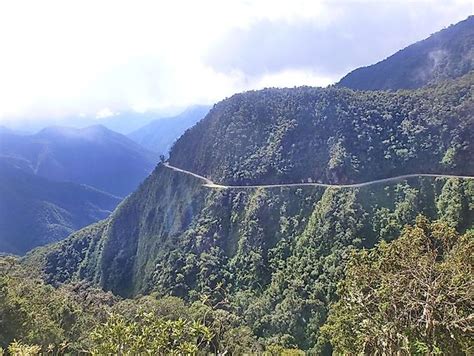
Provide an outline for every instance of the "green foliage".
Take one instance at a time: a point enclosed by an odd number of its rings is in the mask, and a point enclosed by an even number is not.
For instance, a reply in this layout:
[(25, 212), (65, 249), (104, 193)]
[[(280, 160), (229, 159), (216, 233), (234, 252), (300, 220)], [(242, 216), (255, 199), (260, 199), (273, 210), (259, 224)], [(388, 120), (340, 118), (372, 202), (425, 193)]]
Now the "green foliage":
[(92, 338), (94, 345), (92, 349), (92, 354), (102, 355), (105, 354), (123, 354), (127, 355), (142, 354), (156, 355), (157, 354), (168, 354), (173, 355), (192, 354), (205, 349), (212, 337), (210, 330), (205, 326), (197, 322), (191, 322), (181, 319), (173, 321), (160, 319), (151, 313), (140, 313), (135, 316), (134, 320), (130, 321), (121, 316), (113, 314), (104, 324), (97, 327), (93, 330), (91, 338)]
[[(412, 224), (420, 213), (452, 223), (452, 215), (461, 222), (456, 228), (463, 230), (473, 225), (472, 183), (451, 179), (412, 179), (397, 184), (366, 187), (358, 189), (285, 189), (242, 191), (207, 191), (184, 175), (178, 175), (165, 169), (159, 169), (137, 194), (122, 204), (110, 220), (79, 232), (56, 246), (32, 254), (25, 262), (45, 266), (46, 278), (57, 285), (85, 278), (128, 297), (152, 292), (153, 297), (125, 301), (113, 307), (114, 311), (129, 318), (140, 311), (142, 303), (166, 319), (200, 320), (213, 331), (212, 349), (233, 350), (232, 339), (251, 330), (251, 336), (246, 342), (253, 350), (260, 351), (269, 345), (310, 350), (319, 353), (328, 352), (330, 348), (318, 329), (325, 323), (329, 304), (334, 300), (337, 282), (344, 276), (344, 267), (352, 250), (373, 246), (380, 240), (394, 240), (406, 224)], [(215, 305), (219, 312), (211, 312), (207, 307), (198, 312), (190, 312), (181, 299), (168, 299), (171, 294), (190, 303), (204, 301), (208, 305)], [(182, 212), (172, 221), (167, 214), (189, 211), (191, 205), (193, 211), (191, 218)], [(456, 216), (450, 213), (458, 200), (463, 202), (456, 210)], [(165, 298), (159, 308), (156, 304), (156, 297)], [(158, 185), (159, 181), (168, 181), (172, 188), (168, 184)], [(456, 186), (456, 194), (448, 193)], [(138, 225), (141, 233), (135, 234)]]
[(122, 300), (86, 284), (65, 284), (58, 288), (46, 285), (39, 279), (32, 276), (30, 270), (19, 264), (15, 258), (4, 257), (0, 259), (0, 345), (11, 353), (25, 355), (50, 354), (58, 355), (70, 353), (93, 354), (194, 354), (200, 351), (221, 353), (264, 350), (250, 328), (243, 326), (236, 315), (208, 304), (208, 299), (189, 305), (179, 298), (170, 296), (159, 298), (154, 295)]
[(9, 345), (8, 350), (9, 354), (17, 356), (34, 356), (39, 355), (41, 351), (41, 347), (37, 345), (29, 345), (23, 344), (20, 342), (14, 341), (16, 342), (13, 342)]
[(206, 117), (177, 141), (170, 154), (170, 164), (210, 177), (216, 182), (233, 184), (292, 183), (310, 180), (332, 183), (359, 182), (409, 173), (440, 173), (444, 172), (474, 174), (472, 136), (472, 107), (473, 103), (472, 86), (474, 73), (470, 72), (462, 77), (417, 90), (392, 92), (359, 92), (333, 87), (323, 89), (306, 87), (287, 89), (268, 89), (237, 94), (217, 104)]
[(469, 181), (463, 182), (462, 180), (456, 179), (450, 179), (443, 187), (443, 188), (436, 203), (440, 218), (447, 222), (452, 227), (460, 229), (464, 229), (469, 226), (473, 219), (472, 213), (466, 216), (463, 212), (470, 210), (474, 207), (474, 181)]
[(445, 223), (435, 222), (430, 224), (425, 217), (419, 216), (415, 226), (406, 228), (398, 239), (388, 244), (383, 242), (371, 251), (364, 250), (353, 253), (347, 267), (345, 278), (338, 288), (339, 301), (332, 305), (327, 324), (323, 327), (323, 331), (329, 338), (336, 352), (343, 354), (372, 354), (376, 352), (391, 354), (401, 351), (405, 354), (470, 354), (474, 347), (472, 336), (474, 331), (473, 316), (473, 293), (472, 275), (474, 266), (472, 258), (474, 251), (474, 236), (472, 232), (460, 235)]
[(85, 284), (73, 284), (56, 288), (46, 284), (33, 274), (31, 270), (19, 264), (16, 258), (10, 257), (0, 257), (0, 347), (10, 350), (10, 346), (26, 353), (39, 348), (41, 352), (56, 353), (83, 350), (89, 346), (88, 334), (95, 325), (106, 318), (106, 312), (117, 299), (110, 294)]

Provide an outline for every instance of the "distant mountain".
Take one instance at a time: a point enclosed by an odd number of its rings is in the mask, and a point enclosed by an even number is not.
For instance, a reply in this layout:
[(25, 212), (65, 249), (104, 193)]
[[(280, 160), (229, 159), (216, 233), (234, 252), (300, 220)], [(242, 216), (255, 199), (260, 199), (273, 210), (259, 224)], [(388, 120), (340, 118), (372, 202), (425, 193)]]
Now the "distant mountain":
[(122, 197), (132, 192), (138, 185), (152, 170), (158, 159), (157, 155), (143, 148), (125, 136), (112, 131), (102, 126), (98, 125), (80, 129), (65, 127), (49, 127), (33, 135), (20, 135), (6, 131), (0, 131), (0, 156), (13, 158), (19, 161), (23, 161), (23, 167), (26, 172), (56, 181), (68, 181), (81, 184), (85, 184)]
[(22, 254), (35, 247), (59, 240), (64, 238), (77, 229), (107, 217), (120, 201), (120, 198), (84, 185), (80, 185), (73, 183), (54, 182), (25, 172), (24, 161), (2, 158), (0, 162), (0, 251), (9, 253)]
[(174, 117), (164, 118), (155, 120), (143, 127), (129, 134), (128, 137), (145, 147), (157, 153), (167, 155), (172, 145), (184, 132), (195, 124), (205, 116), (209, 112), (210, 108), (209, 106), (192, 106), (182, 113)]
[(382, 61), (370, 66), (356, 69), (343, 77), (337, 85), (354, 89), (365, 90), (386, 90), (409, 89), (417, 88), (446, 79), (459, 77), (474, 69), (474, 16), (470, 16), (465, 20), (436, 33), (424, 40), (411, 45)]
[(65, 126), (76, 128), (82, 128), (90, 126), (101, 125), (106, 127), (111, 130), (125, 135), (143, 126), (156, 119), (173, 116), (180, 112), (180, 109), (172, 108), (164, 110), (157, 110), (142, 112), (138, 112), (131, 110), (114, 113), (110, 111), (110, 115), (105, 117), (97, 117), (97, 115), (72, 115), (65, 117), (26, 117), (9, 120), (6, 117), (3, 123), (4, 128), (12, 129), (16, 132), (23, 132), (31, 134), (37, 132), (45, 127), (67, 125)]
[[(111, 116), (99, 119), (93, 118), (91, 121), (89, 118), (89, 122), (94, 122), (104, 126), (113, 131), (126, 135), (155, 120), (165, 117), (169, 117), (169, 111), (164, 112), (158, 111), (151, 111), (142, 113), (131, 111), (124, 111)], [(79, 121), (77, 127), (83, 127), (87, 125), (80, 125)], [(173, 110), (172, 112), (177, 112)]]

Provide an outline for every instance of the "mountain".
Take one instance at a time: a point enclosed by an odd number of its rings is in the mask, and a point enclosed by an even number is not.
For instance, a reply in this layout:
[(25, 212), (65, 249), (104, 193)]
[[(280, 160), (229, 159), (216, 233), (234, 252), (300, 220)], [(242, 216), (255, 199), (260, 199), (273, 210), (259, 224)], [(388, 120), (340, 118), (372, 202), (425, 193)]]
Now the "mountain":
[(170, 154), (170, 164), (209, 177), (216, 182), (232, 184), (262, 184), (298, 182), (311, 180), (329, 183), (353, 183), (411, 173), (451, 172), (461, 174), (470, 174), (474, 172), (472, 137), (472, 87), (474, 72), (454, 81), (448, 81), (424, 90), (390, 93), (355, 92), (333, 88), (324, 89), (304, 87), (293, 89), (268, 89), (240, 94), (218, 104), (204, 119), (178, 140)]
[(106, 109), (94, 114), (84, 114), (54, 117), (47, 117), (37, 116), (17, 118), (12, 119), (6, 118), (2, 118), (5, 126), (18, 132), (23, 132), (31, 134), (41, 130), (46, 127), (55, 126), (60, 126), (66, 122), (68, 127), (79, 128), (100, 125), (104, 126), (110, 130), (126, 135), (132, 131), (136, 130), (154, 120), (175, 115), (181, 109), (175, 108), (168, 109), (139, 112), (131, 110), (116, 112)]
[(33, 135), (21, 135), (4, 131), (0, 132), (0, 156), (13, 158), (24, 162), (23, 166), (28, 173), (56, 181), (67, 181), (80, 184), (85, 184), (117, 196), (125, 196), (134, 190), (138, 185), (152, 170), (158, 159), (157, 155), (143, 148), (131, 140), (102, 126), (93, 126), (82, 129), (55, 126), (46, 128)]
[(437, 82), (444, 79), (459, 77), (474, 69), (474, 16), (470, 16), (465, 20), (440, 31), (421, 41), (411, 45), (382, 61), (370, 66), (356, 69), (343, 77), (337, 85), (359, 90), (390, 90), (418, 88), (428, 84)]
[(0, 162), (0, 251), (17, 254), (23, 254), (35, 247), (63, 239), (73, 232), (87, 225), (107, 217), (120, 201), (120, 198), (84, 185), (80, 185), (72, 183), (54, 182), (41, 177), (26, 173), (22, 164), (25, 162), (2, 158)]
[(145, 126), (129, 134), (128, 137), (149, 150), (162, 154), (167, 155), (172, 145), (184, 132), (195, 124), (205, 116), (209, 112), (210, 106), (194, 106), (189, 108), (182, 113), (174, 117), (158, 119), (151, 122)]
[(163, 113), (157, 112), (146, 112), (142, 113), (136, 112), (126, 111), (124, 112), (118, 113), (111, 116), (99, 119), (93, 119), (96, 123), (98, 122), (102, 125), (113, 131), (126, 135), (131, 132), (141, 127), (158, 118), (163, 117)]
[[(301, 348), (318, 354), (330, 352), (327, 343), (320, 331), (325, 322), (329, 304), (336, 299), (336, 286), (343, 276), (345, 264), (354, 249), (370, 248), (380, 241), (390, 241), (398, 236), (406, 224), (412, 224), (420, 213), (463, 231), (474, 226), (474, 179), (415, 177), (350, 188), (315, 186), (285, 186), (273, 188), (253, 188), (215, 189), (203, 186), (201, 179), (160, 165), (107, 219), (76, 232), (64, 241), (36, 250), (26, 258), (25, 264), (39, 267), (47, 281), (53, 285), (80, 280), (89, 281), (115, 293), (127, 297), (153, 293), (157, 296), (175, 295), (189, 301), (205, 300), (211, 305), (219, 305), (234, 316), (229, 318), (266, 344)], [(208, 115), (179, 139), (170, 152), (169, 164), (210, 178), (217, 183), (248, 185), (318, 181), (335, 184), (367, 181), (413, 173), (435, 173), (474, 175), (473, 152), (473, 87), (474, 73), (417, 90), (393, 92), (359, 92), (341, 88), (320, 88), (268, 89), (238, 94), (215, 105)]]

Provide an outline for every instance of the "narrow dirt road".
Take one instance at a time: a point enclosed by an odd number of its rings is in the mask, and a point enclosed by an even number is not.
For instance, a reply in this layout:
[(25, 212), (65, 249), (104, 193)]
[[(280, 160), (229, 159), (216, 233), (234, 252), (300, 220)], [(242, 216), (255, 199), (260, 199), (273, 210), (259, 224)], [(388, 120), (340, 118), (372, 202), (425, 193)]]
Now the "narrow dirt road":
[(204, 182), (203, 186), (215, 189), (244, 189), (267, 188), (296, 187), (311, 186), (315, 186), (337, 188), (357, 188), (382, 183), (397, 181), (409, 178), (418, 177), (454, 178), (465, 179), (474, 179), (474, 176), (465, 176), (442, 174), (419, 173), (413, 174), (409, 174), (375, 180), (360, 183), (346, 184), (337, 184), (315, 183), (298, 183), (276, 184), (248, 185), (223, 185), (215, 183), (208, 178), (197, 174), (171, 165), (167, 163), (163, 163), (164, 166), (175, 171), (190, 175), (203, 181)]

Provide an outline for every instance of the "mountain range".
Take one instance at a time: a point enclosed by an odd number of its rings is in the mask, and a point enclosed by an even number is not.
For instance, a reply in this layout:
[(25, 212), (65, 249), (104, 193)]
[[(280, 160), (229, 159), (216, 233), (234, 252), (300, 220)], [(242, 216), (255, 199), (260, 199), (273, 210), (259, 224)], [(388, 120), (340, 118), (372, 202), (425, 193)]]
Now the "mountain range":
[(24, 162), (12, 159), (0, 158), (0, 251), (22, 255), (33, 248), (62, 239), (76, 230), (99, 220), (106, 218), (122, 199), (88, 186), (67, 182), (55, 182), (39, 176), (27, 173), (24, 166)]
[(32, 248), (62, 239), (78, 229), (107, 217), (123, 197), (131, 193), (152, 170), (158, 160), (157, 156), (126, 137), (100, 126), (94, 126), (81, 129), (62, 127), (48, 127), (33, 135), (24, 134), (4, 128), (0, 132), (0, 215), (0, 251), (18, 254), (24, 254)]
[(0, 156), (13, 158), (23, 162), (22, 167), (29, 173), (55, 181), (64, 181), (87, 185), (114, 195), (123, 197), (132, 192), (138, 185), (152, 170), (158, 160), (157, 155), (143, 148), (131, 140), (102, 126), (93, 126), (81, 129), (58, 127), (48, 127), (33, 135), (22, 135), (7, 131), (0, 132)]
[(159, 154), (168, 155), (170, 149), (172, 145), (186, 130), (190, 128), (205, 116), (209, 112), (210, 106), (196, 105), (189, 108), (177, 116), (166, 118), (162, 118), (154, 120), (148, 124), (128, 134), (128, 137), (148, 149)]
[[(168, 164), (210, 179), (215, 183), (240, 186), (225, 188), (204, 186), (202, 179), (160, 164), (106, 219), (75, 232), (65, 240), (34, 250), (22, 261), (24, 266), (39, 271), (46, 282), (55, 286), (86, 281), (127, 299), (148, 295), (153, 299), (179, 297), (194, 308), (210, 306), (213, 326), (219, 312), (227, 317), (215, 330), (233, 325), (233, 340), (257, 340), (267, 347), (297, 348), (319, 354), (331, 354), (331, 345), (323, 332), (330, 306), (338, 299), (337, 286), (344, 277), (346, 264), (355, 251), (372, 248), (380, 243), (394, 241), (421, 214), (460, 232), (472, 229), (474, 220), (474, 180), (458, 177), (414, 177), (360, 187), (342, 188), (339, 184), (365, 182), (406, 174), (426, 173), (474, 176), (473, 156), (474, 118), (472, 51), (472, 17), (400, 52), (379, 64), (355, 71), (335, 86), (320, 88), (267, 89), (237, 94), (216, 104), (205, 117), (178, 139), (170, 151)], [(435, 48), (442, 48), (447, 65), (420, 80), (415, 76)], [(302, 182), (321, 182), (332, 186), (293, 186)], [(435, 47), (441, 37), (453, 46)], [(275, 188), (257, 187), (273, 183), (284, 184)], [(391, 89), (358, 91), (353, 89)]]

